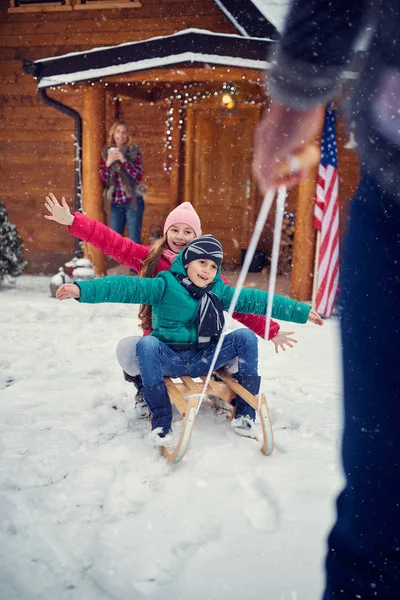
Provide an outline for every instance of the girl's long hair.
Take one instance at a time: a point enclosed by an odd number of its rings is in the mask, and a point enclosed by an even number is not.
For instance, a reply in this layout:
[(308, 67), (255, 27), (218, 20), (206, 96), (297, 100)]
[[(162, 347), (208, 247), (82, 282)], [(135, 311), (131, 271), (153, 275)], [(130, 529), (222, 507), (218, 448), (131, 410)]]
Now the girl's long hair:
[[(142, 268), (140, 273), (140, 277), (151, 278), (155, 276), (157, 267), (163, 252), (165, 248), (168, 248), (167, 241), (167, 234), (166, 234), (154, 243), (143, 263)], [(140, 306), (139, 315), (141, 329), (147, 330), (152, 328), (152, 306), (144, 304)]]
[(112, 147), (116, 145), (114, 138), (114, 134), (117, 127), (121, 125), (124, 126), (127, 132), (128, 136), (126, 144), (128, 147), (131, 143), (131, 138), (130, 136), (128, 124), (126, 122), (119, 120), (115, 120), (110, 127), (107, 139), (107, 145), (108, 147)]

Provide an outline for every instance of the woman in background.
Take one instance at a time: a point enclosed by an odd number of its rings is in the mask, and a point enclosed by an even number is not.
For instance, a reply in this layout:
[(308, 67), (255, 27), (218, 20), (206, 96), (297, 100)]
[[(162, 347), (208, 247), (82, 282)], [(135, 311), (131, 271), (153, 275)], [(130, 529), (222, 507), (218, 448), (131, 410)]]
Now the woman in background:
[(110, 128), (107, 144), (103, 149), (100, 166), (100, 176), (104, 186), (104, 205), (106, 212), (110, 214), (109, 222), (110, 228), (122, 235), (127, 224), (129, 238), (137, 243), (141, 244), (141, 232), (144, 209), (143, 186), (139, 183), (143, 176), (142, 160), (139, 147), (130, 143), (129, 130), (127, 124), (121, 121), (115, 121)]

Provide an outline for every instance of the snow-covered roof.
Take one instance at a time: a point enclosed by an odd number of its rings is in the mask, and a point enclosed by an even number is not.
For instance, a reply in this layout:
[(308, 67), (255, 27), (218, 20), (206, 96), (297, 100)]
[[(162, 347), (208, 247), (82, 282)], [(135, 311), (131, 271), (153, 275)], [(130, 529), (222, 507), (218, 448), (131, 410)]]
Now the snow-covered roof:
[(215, 3), (243, 36), (250, 37), (264, 37), (277, 38), (278, 34), (282, 32), (285, 16), (290, 4), (291, 0), (213, 0)]
[(116, 46), (103, 47), (39, 60), (34, 62), (24, 61), (24, 71), (38, 79), (38, 88), (44, 88), (127, 73), (185, 63), (198, 63), (214, 65), (225, 65), (264, 70), (268, 66), (266, 58), (271, 39), (249, 37), (233, 34), (223, 34), (197, 29), (187, 29), (168, 36), (159, 36), (136, 42), (127, 43)]

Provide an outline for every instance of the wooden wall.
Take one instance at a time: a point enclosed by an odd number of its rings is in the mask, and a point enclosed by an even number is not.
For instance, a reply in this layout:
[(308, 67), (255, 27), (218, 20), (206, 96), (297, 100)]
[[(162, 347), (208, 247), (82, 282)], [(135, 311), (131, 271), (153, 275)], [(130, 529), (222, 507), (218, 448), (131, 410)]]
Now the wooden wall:
[(166, 123), (168, 108), (165, 96), (155, 100), (145, 101), (139, 98), (120, 95), (119, 110), (120, 117), (129, 124), (130, 128), (133, 132), (133, 141), (139, 145), (141, 150), (145, 175), (144, 180), (147, 190), (145, 201), (145, 209), (142, 233), (142, 242), (148, 245), (150, 232), (154, 226), (158, 225), (162, 226), (168, 213), (171, 209), (170, 176), (164, 169), (167, 162), (167, 151), (165, 145)]
[[(33, 78), (24, 74), (22, 68), (22, 59), (35, 60), (96, 47), (112, 45), (149, 38), (154, 35), (167, 35), (186, 28), (194, 27), (229, 33), (236, 33), (233, 27), (211, 0), (182, 1), (170, 0), (142, 0), (142, 8), (87, 10), (64, 12), (8, 12), (9, 0), (0, 0), (0, 165), (1, 171), (0, 196), (7, 206), (10, 219), (17, 227), (23, 237), (30, 272), (54, 273), (59, 265), (71, 257), (75, 245), (65, 229), (43, 218), (43, 199), (48, 191), (71, 198), (74, 193), (74, 148), (73, 143), (74, 125), (73, 120), (40, 101), (37, 96), (37, 87)], [(164, 122), (160, 104), (135, 106), (128, 101), (123, 103), (121, 116), (129, 118), (133, 108), (141, 123), (138, 133), (140, 145), (144, 148), (145, 169), (148, 174), (153, 169), (150, 195), (160, 204), (159, 213), (161, 219), (168, 211), (168, 195), (159, 147), (163, 148)], [(61, 91), (48, 91), (52, 97), (80, 111), (82, 102), (81, 92), (72, 85)], [(150, 224), (147, 210), (144, 235)], [(110, 108), (107, 114), (111, 120)]]
[[(0, 198), (5, 201), (11, 222), (15, 223), (23, 238), (30, 272), (54, 273), (73, 253), (74, 242), (64, 228), (44, 219), (43, 200), (48, 191), (71, 198), (74, 194), (74, 124), (71, 118), (44, 104), (37, 96), (37, 87), (33, 77), (23, 74), (22, 59), (35, 60), (90, 48), (144, 39), (156, 35), (166, 35), (185, 28), (194, 27), (229, 33), (237, 32), (211, 0), (182, 1), (172, 0), (142, 0), (142, 8), (89, 10), (62, 12), (8, 12), (9, 0), (0, 0), (0, 167), (3, 174), (0, 185)], [(165, 120), (167, 116), (165, 97), (144, 100), (126, 93), (115, 93), (115, 89), (106, 93), (106, 114), (107, 126), (118, 115), (134, 127), (134, 137), (142, 150), (148, 190), (142, 240), (147, 244), (151, 227), (162, 223), (167, 213), (179, 199), (171, 190), (171, 178), (164, 170), (165, 156)], [(349, 137), (341, 120), (338, 124), (341, 220), (341, 235), (345, 228), (345, 217), (347, 204), (358, 182), (358, 162), (355, 153), (344, 148)], [(81, 112), (82, 108), (82, 92), (80, 86), (67, 86), (62, 89), (49, 91), (49, 95)], [(274, 214), (271, 214), (259, 246), (269, 254), (271, 248)], [(287, 208), (288, 212), (295, 212), (297, 193), (293, 191), (289, 194)], [(259, 206), (262, 198), (257, 198), (255, 209)]]

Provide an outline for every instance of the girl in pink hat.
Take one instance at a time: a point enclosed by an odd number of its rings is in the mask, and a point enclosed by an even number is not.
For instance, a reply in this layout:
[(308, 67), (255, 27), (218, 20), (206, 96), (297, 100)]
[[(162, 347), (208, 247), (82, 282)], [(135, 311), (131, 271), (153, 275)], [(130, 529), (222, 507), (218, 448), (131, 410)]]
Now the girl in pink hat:
[[(172, 263), (179, 253), (194, 239), (202, 235), (200, 219), (190, 202), (185, 202), (179, 205), (167, 215), (163, 230), (163, 237), (150, 246), (136, 243), (112, 230), (102, 223), (79, 212), (72, 214), (64, 197), (60, 204), (54, 194), (50, 193), (46, 198), (45, 205), (50, 214), (45, 215), (45, 218), (67, 226), (70, 235), (89, 243), (121, 264), (137, 271), (141, 277), (153, 277), (161, 271), (170, 269)], [(125, 379), (133, 383), (138, 390), (136, 399), (146, 412), (144, 405), (141, 401), (141, 379), (136, 358), (136, 346), (141, 336), (130, 336), (121, 340), (117, 347), (117, 358), (123, 370)], [(289, 336), (294, 332), (280, 332), (278, 323), (271, 321), (268, 339), (274, 342), (276, 353), (280, 347), (285, 351), (285, 346), (291, 347), (297, 341)], [(234, 313), (234, 318), (262, 337), (265, 335), (265, 317), (258, 315), (249, 315)], [(142, 305), (139, 314), (144, 335), (148, 335), (152, 330), (151, 315), (151, 306)], [(223, 277), (225, 284), (229, 285), (228, 281)]]

